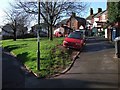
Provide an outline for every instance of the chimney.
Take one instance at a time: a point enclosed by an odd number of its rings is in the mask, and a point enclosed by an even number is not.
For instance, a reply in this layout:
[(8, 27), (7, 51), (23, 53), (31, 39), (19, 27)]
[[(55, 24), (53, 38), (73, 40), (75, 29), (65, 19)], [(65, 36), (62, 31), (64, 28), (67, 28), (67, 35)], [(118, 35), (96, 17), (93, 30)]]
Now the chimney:
[(98, 13), (102, 12), (102, 8), (98, 8)]
[(107, 10), (108, 10), (110, 3), (111, 2), (107, 2)]
[(72, 17), (76, 17), (76, 13), (72, 12)]
[(93, 10), (94, 9), (90, 8), (90, 15), (93, 15)]

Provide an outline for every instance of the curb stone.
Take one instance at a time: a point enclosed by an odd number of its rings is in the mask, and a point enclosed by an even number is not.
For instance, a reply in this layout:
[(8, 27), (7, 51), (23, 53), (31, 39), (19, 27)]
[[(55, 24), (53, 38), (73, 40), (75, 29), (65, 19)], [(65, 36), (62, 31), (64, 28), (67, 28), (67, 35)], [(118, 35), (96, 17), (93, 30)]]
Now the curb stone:
[(71, 64), (64, 70), (62, 72), (51, 76), (50, 78), (52, 78), (62, 75), (60, 74), (64, 74), (71, 69), (77, 57), (80, 53), (81, 52), (77, 52), (77, 55), (75, 56), (74, 57)]
[(74, 57), (70, 66), (69, 66), (64, 70), (60, 73), (58, 74), (56, 74), (51, 77), (52, 78), (56, 77), (62, 74), (64, 74), (69, 71), (72, 67), (79, 54), (80, 54), (84, 47), (79, 51), (77, 53)]
[[(76, 59), (81, 52), (81, 51), (82, 50), (78, 51), (76, 55), (74, 57), (71, 64), (64, 70), (60, 73), (53, 75), (49, 76), (51, 77), (45, 77), (48, 78), (52, 78), (62, 75), (60, 74), (64, 74), (71, 69)], [(39, 75), (38, 75), (30, 70), (26, 67), (29, 71), (31, 73), (35, 76), (37, 77), (35, 78), (40, 78)]]

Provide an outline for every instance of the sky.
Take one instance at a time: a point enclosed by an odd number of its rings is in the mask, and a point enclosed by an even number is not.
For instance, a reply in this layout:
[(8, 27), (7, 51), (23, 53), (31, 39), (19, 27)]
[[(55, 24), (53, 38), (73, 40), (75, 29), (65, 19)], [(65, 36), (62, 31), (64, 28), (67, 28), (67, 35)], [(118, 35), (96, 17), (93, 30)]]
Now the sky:
[[(5, 24), (3, 23), (5, 16), (5, 12), (3, 11), (5, 11), (9, 8), (9, 4), (10, 0), (1, 0), (0, 3), (1, 3), (0, 6), (0, 25), (1, 25)], [(11, 0), (11, 1), (12, 1), (13, 0)]]
[[(98, 8), (102, 8), (102, 10), (106, 10), (107, 3), (105, 2), (90, 2), (90, 8), (93, 8), (93, 13), (97, 13), (98, 9)], [(91, 12), (87, 13), (90, 14), (90, 13)]]
[[(93, 0), (89, 1), (91, 0), (86, 0), (86, 1), (89, 5), (90, 3), (90, 6), (86, 11), (85, 15), (82, 17), (86, 18), (90, 13), (90, 8), (93, 8), (93, 13), (97, 13), (97, 9), (99, 8), (103, 8), (101, 9), (104, 10), (106, 9), (106, 0)], [(0, 0), (1, 5), (0, 6), (0, 25), (4, 25), (3, 21), (5, 20), (5, 15), (4, 11), (8, 9), (9, 7), (10, 9), (9, 2), (13, 2), (15, 0)], [(33, 1), (34, 1), (35, 0), (33, 0)], [(98, 2), (97, 3), (97, 1), (98, 1)], [(85, 0), (84, 0), (84, 1), (85, 1)]]

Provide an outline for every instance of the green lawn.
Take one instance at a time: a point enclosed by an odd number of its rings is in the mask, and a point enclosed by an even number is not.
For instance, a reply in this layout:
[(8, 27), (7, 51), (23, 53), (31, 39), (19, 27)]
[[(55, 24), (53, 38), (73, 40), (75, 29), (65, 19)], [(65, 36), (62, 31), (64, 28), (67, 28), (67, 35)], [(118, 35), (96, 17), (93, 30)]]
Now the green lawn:
[(2, 47), (4, 47), (4, 48), (18, 57), (19, 60), (31, 70), (35, 73), (39, 75), (41, 77), (45, 77), (52, 74), (59, 73), (62, 69), (67, 67), (71, 62), (70, 57), (69, 59), (70, 53), (67, 49), (62, 49), (57, 47), (60, 45), (62, 45), (63, 39), (64, 38), (54, 38), (54, 40), (52, 41), (50, 41), (46, 38), (42, 38), (40, 41), (40, 63), (41, 67), (40, 71), (37, 71), (36, 69), (37, 65), (36, 60), (37, 62), (37, 39), (35, 38), (30, 38), (28, 39), (17, 39), (17, 41), (13, 41), (12, 39), (8, 40), (3, 40), (2, 43)]

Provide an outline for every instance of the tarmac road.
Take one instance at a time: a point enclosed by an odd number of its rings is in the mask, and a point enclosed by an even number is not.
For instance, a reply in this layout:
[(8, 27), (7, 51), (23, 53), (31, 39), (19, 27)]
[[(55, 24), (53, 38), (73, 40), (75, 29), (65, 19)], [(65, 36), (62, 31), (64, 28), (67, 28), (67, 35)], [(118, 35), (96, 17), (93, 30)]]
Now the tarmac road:
[(10, 54), (7, 52), (2, 52), (2, 86), (3, 90), (5, 88), (24, 88), (25, 86), (25, 73), (22, 69), (22, 67), (18, 61), (17, 61), (15, 57), (14, 57)]

